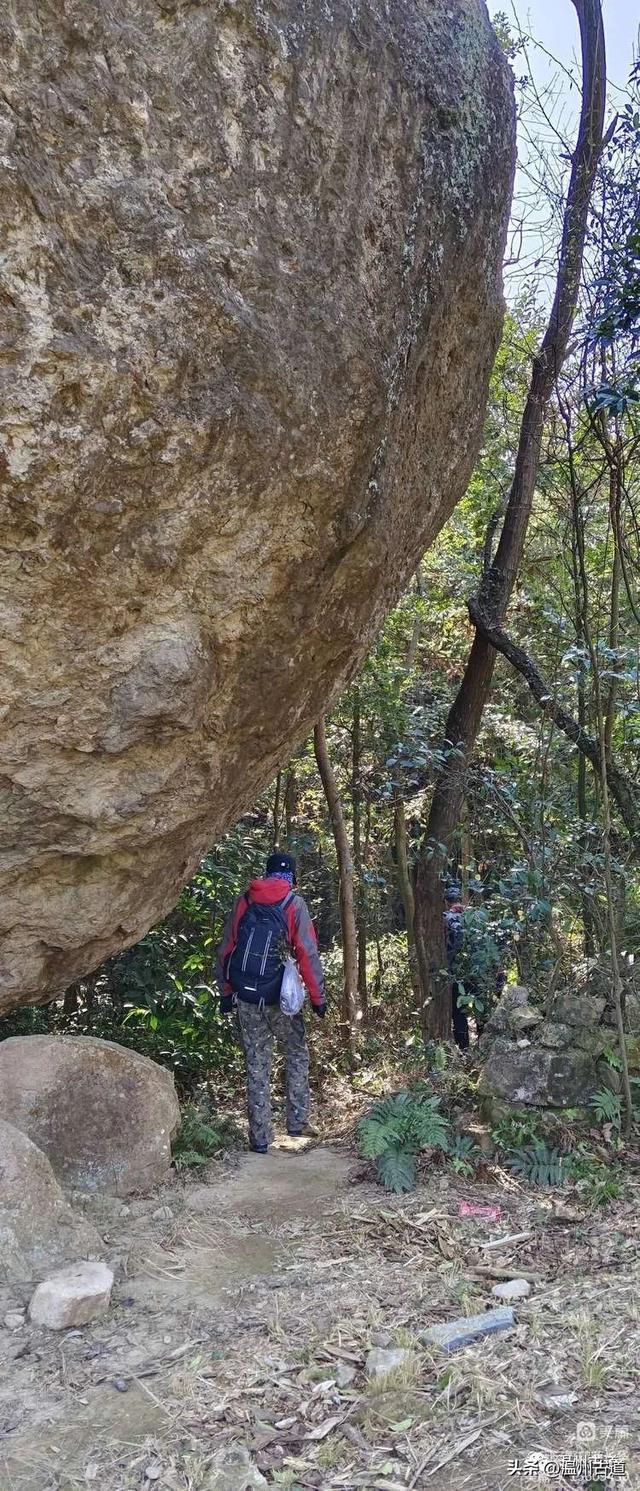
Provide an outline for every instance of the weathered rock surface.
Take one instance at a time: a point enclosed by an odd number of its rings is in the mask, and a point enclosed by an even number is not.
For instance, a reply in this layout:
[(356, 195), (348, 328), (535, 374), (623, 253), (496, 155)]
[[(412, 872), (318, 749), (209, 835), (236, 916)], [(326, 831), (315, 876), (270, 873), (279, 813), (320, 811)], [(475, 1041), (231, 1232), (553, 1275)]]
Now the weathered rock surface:
[(552, 1012), (553, 1020), (582, 1029), (590, 1029), (597, 1026), (602, 1017), (605, 1006), (605, 997), (594, 994), (576, 993), (569, 991), (563, 991), (555, 997)]
[(102, 1242), (94, 1228), (75, 1215), (65, 1198), (46, 1157), (26, 1135), (10, 1124), (0, 1120), (0, 1282), (26, 1282), (41, 1278), (44, 1273), (67, 1260), (102, 1252)]
[(617, 1045), (617, 1031), (602, 1021), (606, 1018), (605, 997), (594, 989), (588, 992), (562, 989), (554, 998), (549, 1019), (529, 1004), (528, 990), (514, 986), (505, 992), (486, 1025), (481, 1045), (482, 1085), (488, 1096), (511, 1103), (550, 1107), (572, 1107), (587, 1104), (595, 1089), (605, 1084), (616, 1090), (617, 1075), (602, 1057), (607, 1048)]
[(112, 1271), (103, 1263), (98, 1261), (72, 1265), (48, 1277), (38, 1285), (29, 1305), (29, 1317), (33, 1323), (57, 1330), (81, 1327), (102, 1316), (108, 1311), (114, 1278)]
[(22, 1310), (11, 1310), (6, 1313), (3, 1318), (3, 1324), (6, 1329), (11, 1332), (22, 1329), (26, 1323), (26, 1312)]
[(123, 1194), (152, 1187), (166, 1176), (171, 1160), (171, 1140), (181, 1120), (172, 1075), (145, 1057), (116, 1044), (88, 1037), (57, 1037), (41, 1035), (11, 1038), (0, 1043), (0, 1117), (22, 1130), (45, 1153), (60, 1183), (84, 1191), (102, 1191)]
[(2, 705), (0, 716), (0, 1009), (45, 998), (138, 937), (176, 901), (180, 887), (216, 836), (248, 805), (362, 657), (374, 630), (464, 489), (479, 444), (486, 386), (502, 320), (499, 272), (510, 193), (514, 129), (510, 76), (479, 0), (332, 0), (328, 5), (252, 0), (74, 0), (43, 13), (29, 0), (15, 0), (0, 19), (0, 222), (5, 225), (0, 356), (5, 381), (0, 430)]
[(595, 1083), (594, 1063), (588, 1053), (576, 1049), (558, 1050), (529, 1043), (522, 1046), (498, 1036), (487, 1049), (483, 1062), (483, 1085), (496, 1097), (518, 1104), (557, 1107), (572, 1107), (584, 1101), (594, 1089)]

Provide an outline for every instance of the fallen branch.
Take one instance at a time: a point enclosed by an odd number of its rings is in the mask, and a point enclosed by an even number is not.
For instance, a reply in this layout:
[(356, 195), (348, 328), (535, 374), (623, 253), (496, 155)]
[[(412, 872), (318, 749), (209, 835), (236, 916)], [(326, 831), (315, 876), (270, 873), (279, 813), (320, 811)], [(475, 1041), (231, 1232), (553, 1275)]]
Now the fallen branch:
[(477, 1245), (483, 1249), (489, 1249), (498, 1248), (509, 1245), (514, 1245), (524, 1241), (532, 1237), (533, 1233), (529, 1230), (495, 1239), (485, 1242), (481, 1242)]

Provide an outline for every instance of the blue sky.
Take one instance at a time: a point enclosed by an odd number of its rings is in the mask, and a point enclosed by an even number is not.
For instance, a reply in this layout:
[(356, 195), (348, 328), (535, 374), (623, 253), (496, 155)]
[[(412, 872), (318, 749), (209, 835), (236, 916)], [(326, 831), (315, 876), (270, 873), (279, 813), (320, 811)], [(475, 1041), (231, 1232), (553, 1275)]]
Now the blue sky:
[[(515, 13), (523, 29), (528, 31), (561, 61), (567, 64), (579, 57), (579, 46), (577, 16), (571, 0), (499, 0), (491, 8)], [(637, 0), (603, 0), (603, 6), (608, 62), (608, 73), (612, 83), (624, 86), (629, 73), (634, 54), (638, 48), (638, 30), (640, 21)], [(543, 75), (550, 65), (539, 53), (535, 65)]]
[[(518, 55), (513, 65), (517, 77), (530, 73), (543, 108), (531, 107), (519, 127), (518, 152), (520, 167), (516, 179), (513, 216), (514, 232), (509, 241), (505, 283), (508, 299), (517, 296), (535, 264), (541, 274), (539, 292), (545, 300), (552, 292), (558, 232), (550, 215), (547, 191), (537, 183), (554, 184), (560, 192), (566, 168), (561, 162), (565, 152), (559, 149), (558, 134), (570, 149), (574, 141), (580, 102), (580, 48), (577, 15), (571, 0), (490, 0), (490, 13), (505, 12), (514, 31), (519, 28), (534, 41), (527, 43), (526, 56)], [(638, 0), (603, 0), (609, 91), (609, 118), (620, 104), (631, 67), (639, 52), (639, 21)], [(508, 262), (514, 253), (518, 262)], [(521, 234), (518, 225), (525, 222)]]

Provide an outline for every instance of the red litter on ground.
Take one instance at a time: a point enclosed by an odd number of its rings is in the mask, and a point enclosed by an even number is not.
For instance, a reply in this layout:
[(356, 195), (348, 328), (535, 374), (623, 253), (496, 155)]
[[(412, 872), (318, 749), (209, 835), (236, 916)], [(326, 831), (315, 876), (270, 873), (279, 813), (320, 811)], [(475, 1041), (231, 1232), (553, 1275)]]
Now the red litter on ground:
[(462, 1201), (459, 1206), (459, 1216), (464, 1217), (485, 1218), (498, 1221), (501, 1216), (501, 1208), (498, 1206), (487, 1206), (470, 1203)]

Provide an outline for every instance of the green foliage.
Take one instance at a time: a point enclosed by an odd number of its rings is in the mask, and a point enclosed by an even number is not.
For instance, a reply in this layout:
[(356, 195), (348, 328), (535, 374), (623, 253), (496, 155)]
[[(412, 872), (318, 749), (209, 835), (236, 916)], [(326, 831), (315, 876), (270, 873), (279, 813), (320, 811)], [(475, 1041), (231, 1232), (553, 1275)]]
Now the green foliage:
[(451, 1059), (451, 1049), (445, 1044), (437, 1042), (427, 1042), (424, 1048), (425, 1063), (428, 1069), (430, 1068), (437, 1072), (444, 1072), (449, 1067)]
[(360, 1150), (364, 1158), (376, 1160), (379, 1180), (387, 1189), (401, 1191), (411, 1189), (415, 1183), (417, 1153), (428, 1148), (448, 1149), (448, 1119), (439, 1110), (439, 1098), (425, 1097), (406, 1092), (400, 1092), (375, 1103), (366, 1117), (361, 1120), (359, 1127)]
[(515, 1108), (499, 1119), (492, 1129), (492, 1137), (494, 1142), (499, 1149), (505, 1151), (517, 1150), (529, 1144), (542, 1140), (540, 1118), (536, 1113), (524, 1108), (520, 1109)]
[(564, 1185), (571, 1174), (571, 1159), (555, 1148), (550, 1149), (543, 1141), (538, 1140), (511, 1153), (507, 1158), (508, 1167), (523, 1179), (541, 1187), (556, 1187)]
[(621, 1101), (620, 1096), (609, 1089), (603, 1087), (596, 1092), (590, 1100), (589, 1106), (593, 1109), (599, 1121), (610, 1123), (619, 1130), (621, 1123)]
[(173, 1145), (173, 1162), (176, 1169), (181, 1170), (203, 1166), (213, 1157), (226, 1149), (239, 1148), (243, 1141), (239, 1131), (233, 1121), (228, 1119), (220, 1119), (215, 1122), (205, 1117), (199, 1109), (190, 1105), (183, 1110), (181, 1125)]
[(481, 1158), (481, 1153), (475, 1144), (471, 1135), (457, 1134), (449, 1146), (449, 1157), (453, 1168), (458, 1174), (469, 1177), (473, 1175)]
[(390, 1144), (377, 1156), (377, 1168), (379, 1180), (388, 1191), (396, 1193), (410, 1192), (415, 1187), (417, 1166), (415, 1153), (397, 1144)]

